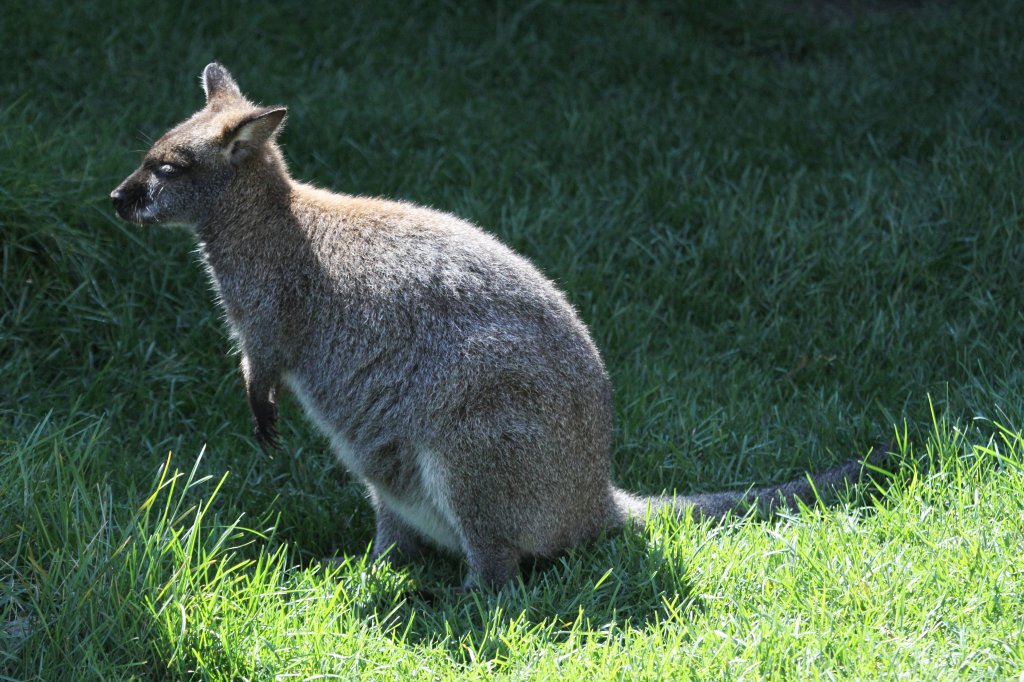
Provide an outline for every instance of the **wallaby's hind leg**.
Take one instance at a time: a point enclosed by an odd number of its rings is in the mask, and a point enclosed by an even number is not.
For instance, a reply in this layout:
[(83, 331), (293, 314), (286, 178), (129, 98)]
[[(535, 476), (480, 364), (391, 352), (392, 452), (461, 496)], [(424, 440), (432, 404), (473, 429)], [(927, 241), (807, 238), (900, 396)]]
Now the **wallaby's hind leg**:
[(375, 500), (376, 516), (376, 531), (372, 551), (373, 558), (377, 559), (382, 557), (393, 565), (397, 565), (406, 562), (423, 554), (425, 547), (418, 533), (387, 507), (378, 500)]
[(600, 465), (580, 465), (573, 450), (585, 450), (569, 438), (563, 439), (556, 426), (545, 424), (550, 415), (528, 413), (531, 408), (540, 413), (541, 409), (503, 395), (481, 397), (480, 391), (473, 397), (491, 410), (489, 415), (482, 406), (476, 419), (449, 432), (444, 467), (438, 467), (433, 487), (459, 534), (460, 543), (470, 569), (464, 587), (500, 587), (518, 576), (521, 558), (557, 556), (574, 543), (596, 536), (603, 526), (611, 504), (607, 479), (600, 473)]

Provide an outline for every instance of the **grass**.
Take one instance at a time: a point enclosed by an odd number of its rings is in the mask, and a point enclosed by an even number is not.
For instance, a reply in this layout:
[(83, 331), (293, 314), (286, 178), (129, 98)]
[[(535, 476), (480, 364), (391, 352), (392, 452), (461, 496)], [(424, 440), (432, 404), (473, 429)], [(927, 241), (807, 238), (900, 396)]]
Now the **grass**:
[[(386, 679), (1009, 678), (1024, 672), (1024, 347), (1020, 187), (1024, 187), (1023, 11), (1013, 2), (848, 4), (731, 1), (720, 3), (539, 3), (493, 6), (316, 2), (239, 7), (225, 3), (12, 5), (0, 26), (0, 584), (0, 679), (257, 679), (327, 677)], [(127, 226), (115, 220), (106, 195), (136, 164), (147, 143), (201, 104), (197, 74), (212, 58), (226, 63), (252, 98), (291, 107), (284, 147), (295, 176), (348, 192), (398, 197), (452, 211), (492, 230), (558, 281), (590, 326), (617, 386), (616, 478), (633, 490), (718, 490), (779, 481), (892, 443), (897, 462), (874, 497), (857, 490), (838, 508), (798, 510), (773, 521), (739, 520), (720, 526), (658, 518), (646, 533), (617, 535), (578, 549), (500, 593), (455, 594), (463, 567), (444, 556), (398, 571), (367, 562), (373, 522), (367, 502), (292, 401), (283, 404), (283, 450), (267, 458), (254, 446), (234, 357), (188, 233)], [(328, 569), (317, 559), (338, 553), (343, 560)]]

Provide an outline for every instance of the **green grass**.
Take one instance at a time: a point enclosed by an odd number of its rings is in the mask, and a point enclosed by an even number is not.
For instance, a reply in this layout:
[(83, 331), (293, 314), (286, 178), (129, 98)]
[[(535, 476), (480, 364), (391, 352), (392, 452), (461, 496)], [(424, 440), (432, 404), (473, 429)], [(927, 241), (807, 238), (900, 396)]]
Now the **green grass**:
[[(1024, 9), (1012, 2), (883, 3), (828, 10), (791, 1), (717, 3), (538, 3), (479, 9), (473, 3), (283, 3), (238, 7), (231, 3), (8, 3), (0, 33), (0, 679), (284, 679), (335, 675), (344, 679), (1011, 678), (1024, 672), (1024, 298), (1021, 190), (1024, 185)], [(360, 491), (292, 401), (283, 404), (283, 448), (269, 458), (254, 447), (235, 358), (188, 233), (132, 227), (115, 220), (106, 196), (159, 134), (202, 104), (197, 74), (213, 58), (226, 63), (252, 98), (291, 107), (284, 146), (295, 176), (348, 192), (405, 198), (471, 218), (525, 254), (562, 286), (592, 329), (617, 387), (616, 479), (633, 490), (718, 490), (782, 480), (891, 444), (899, 455), (875, 497), (855, 491), (844, 505), (716, 526), (658, 518), (647, 532), (610, 537), (578, 549), (499, 593), (456, 594), (464, 567), (443, 556), (397, 571), (367, 561), (373, 516)], [(343, 561), (327, 569), (317, 559), (338, 553)]]

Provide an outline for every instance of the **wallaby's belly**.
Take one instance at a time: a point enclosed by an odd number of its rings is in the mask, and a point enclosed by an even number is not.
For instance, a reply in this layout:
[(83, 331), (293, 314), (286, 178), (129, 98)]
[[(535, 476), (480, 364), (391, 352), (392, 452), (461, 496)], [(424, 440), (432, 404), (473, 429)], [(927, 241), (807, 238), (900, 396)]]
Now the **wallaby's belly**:
[[(462, 551), (461, 542), (449, 504), (447, 484), (435, 453), (425, 448), (389, 449), (381, 457), (406, 457), (412, 461), (390, 462), (373, 461), (376, 453), (364, 449), (347, 438), (326, 415), (299, 378), (291, 373), (283, 376), (289, 387), (299, 400), (307, 414), (330, 439), (335, 454), (349, 470), (371, 489), (378, 500), (424, 536), (439, 545), (457, 551)], [(380, 469), (393, 471), (400, 480), (391, 480), (378, 474)]]
[(446, 498), (439, 496), (428, 488), (429, 484), (421, 486), (412, 494), (407, 494), (403, 497), (395, 497), (389, 489), (370, 484), (380, 502), (384, 504), (424, 537), (432, 541), (439, 546), (458, 552), (462, 551), (462, 544), (451, 517)]

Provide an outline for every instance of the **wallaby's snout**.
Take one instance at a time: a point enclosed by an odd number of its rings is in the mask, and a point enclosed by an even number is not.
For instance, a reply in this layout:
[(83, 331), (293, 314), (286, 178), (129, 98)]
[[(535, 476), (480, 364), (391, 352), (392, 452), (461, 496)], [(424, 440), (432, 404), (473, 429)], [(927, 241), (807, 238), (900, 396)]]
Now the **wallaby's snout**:
[(155, 193), (144, 177), (140, 177), (140, 171), (136, 171), (125, 179), (120, 185), (111, 192), (110, 197), (114, 207), (120, 217), (127, 221), (138, 224), (144, 224), (156, 222), (157, 217), (153, 199)]
[(129, 183), (130, 178), (127, 179), (111, 192), (110, 197), (114, 207), (120, 217), (126, 221), (135, 222), (142, 222), (137, 217), (144, 193), (140, 191), (138, 186), (132, 187)]

